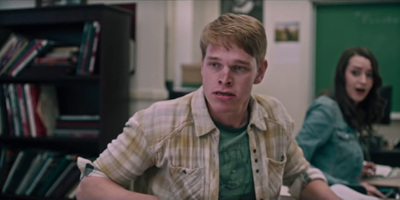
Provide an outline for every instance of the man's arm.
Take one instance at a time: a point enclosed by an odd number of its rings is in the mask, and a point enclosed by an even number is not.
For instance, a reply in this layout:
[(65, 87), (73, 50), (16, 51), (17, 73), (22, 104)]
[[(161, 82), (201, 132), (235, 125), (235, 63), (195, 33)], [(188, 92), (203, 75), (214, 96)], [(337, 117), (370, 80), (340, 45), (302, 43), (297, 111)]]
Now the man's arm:
[(306, 187), (301, 191), (300, 195), (300, 199), (309, 200), (314, 200), (312, 199), (320, 200), (318, 199), (336, 200), (340, 200), (341, 198), (339, 197), (333, 192), (325, 181), (319, 179), (315, 179), (306, 185)]
[(121, 186), (109, 179), (104, 177), (89, 176), (82, 179), (78, 187), (76, 197), (79, 200), (103, 200), (101, 199), (108, 200), (112, 199), (115, 200), (132, 200), (136, 199), (145, 200), (158, 200), (158, 198), (154, 196), (145, 194), (137, 193), (127, 190)]

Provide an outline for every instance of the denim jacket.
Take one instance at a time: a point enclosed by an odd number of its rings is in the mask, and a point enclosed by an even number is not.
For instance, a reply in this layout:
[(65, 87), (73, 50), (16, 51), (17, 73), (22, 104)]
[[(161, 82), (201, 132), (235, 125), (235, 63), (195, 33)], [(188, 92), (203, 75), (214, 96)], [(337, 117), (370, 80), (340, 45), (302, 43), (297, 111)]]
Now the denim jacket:
[(304, 155), (311, 165), (321, 170), (327, 178), (329, 186), (338, 183), (348, 185), (358, 185), (360, 181), (364, 157), (362, 149), (359, 140), (358, 132), (350, 127), (344, 119), (337, 102), (327, 96), (321, 96), (315, 100), (308, 110), (305, 117), (304, 123), (302, 128), (296, 137), (299, 146), (303, 149)]

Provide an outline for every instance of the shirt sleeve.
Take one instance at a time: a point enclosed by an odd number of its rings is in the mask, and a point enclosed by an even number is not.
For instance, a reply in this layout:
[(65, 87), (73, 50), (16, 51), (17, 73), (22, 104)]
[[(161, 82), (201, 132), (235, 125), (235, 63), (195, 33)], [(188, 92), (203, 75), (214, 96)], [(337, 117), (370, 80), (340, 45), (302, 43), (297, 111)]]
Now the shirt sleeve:
[(154, 165), (153, 159), (154, 155), (151, 146), (147, 142), (142, 130), (137, 120), (137, 117), (133, 116), (126, 124), (122, 133), (118, 135), (118, 137), (108, 144), (107, 148), (102, 152), (96, 160), (92, 162), (81, 158), (78, 162), (78, 166), (81, 171), (81, 178), (88, 176), (98, 176), (107, 177), (123, 187), (128, 185), (139, 176), (143, 174), (145, 170)]
[(304, 157), (301, 150), (294, 139), (293, 140), (288, 149), (287, 158), (287, 162), (285, 167), (285, 171), (283, 179), (283, 184), (289, 187), (289, 193), (295, 198), (299, 198), (302, 190), (310, 182), (315, 179), (320, 179), (326, 182), (326, 179), (322, 172), (319, 169), (311, 167), (307, 160)]

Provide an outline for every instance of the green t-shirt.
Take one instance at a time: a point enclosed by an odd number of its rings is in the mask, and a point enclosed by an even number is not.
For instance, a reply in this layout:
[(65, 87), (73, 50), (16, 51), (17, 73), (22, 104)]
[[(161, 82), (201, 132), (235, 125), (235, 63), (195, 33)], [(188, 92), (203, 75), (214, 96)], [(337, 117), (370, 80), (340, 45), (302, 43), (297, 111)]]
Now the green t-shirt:
[(240, 199), (255, 199), (255, 193), (252, 172), (251, 160), (249, 148), (249, 140), (246, 128), (247, 126), (237, 129), (230, 128), (217, 124), (220, 131), (219, 150), (220, 178), (220, 182), (219, 199), (239, 200)]

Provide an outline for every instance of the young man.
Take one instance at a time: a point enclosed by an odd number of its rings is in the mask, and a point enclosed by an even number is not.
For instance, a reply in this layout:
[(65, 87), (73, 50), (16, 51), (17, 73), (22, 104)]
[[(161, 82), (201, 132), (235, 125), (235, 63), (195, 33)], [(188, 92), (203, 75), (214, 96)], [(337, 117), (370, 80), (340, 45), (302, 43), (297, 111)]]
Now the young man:
[[(246, 15), (224, 14), (204, 28), (201, 40), (202, 60), (201, 72), (204, 85), (196, 91), (178, 99), (156, 103), (144, 110), (138, 112), (127, 122), (122, 134), (110, 143), (107, 149), (92, 163), (80, 157), (78, 164), (84, 176), (79, 186), (77, 194), (77, 199), (244, 199), (273, 199), (278, 198), (282, 184), (289, 186), (292, 196), (307, 199), (339, 199), (329, 188), (321, 172), (310, 168), (292, 135), (293, 123), (283, 106), (274, 98), (267, 96), (251, 95), (253, 84), (261, 83), (268, 65), (265, 59), (267, 44), (264, 26), (254, 18)], [(123, 188), (134, 180), (134, 192)]]

